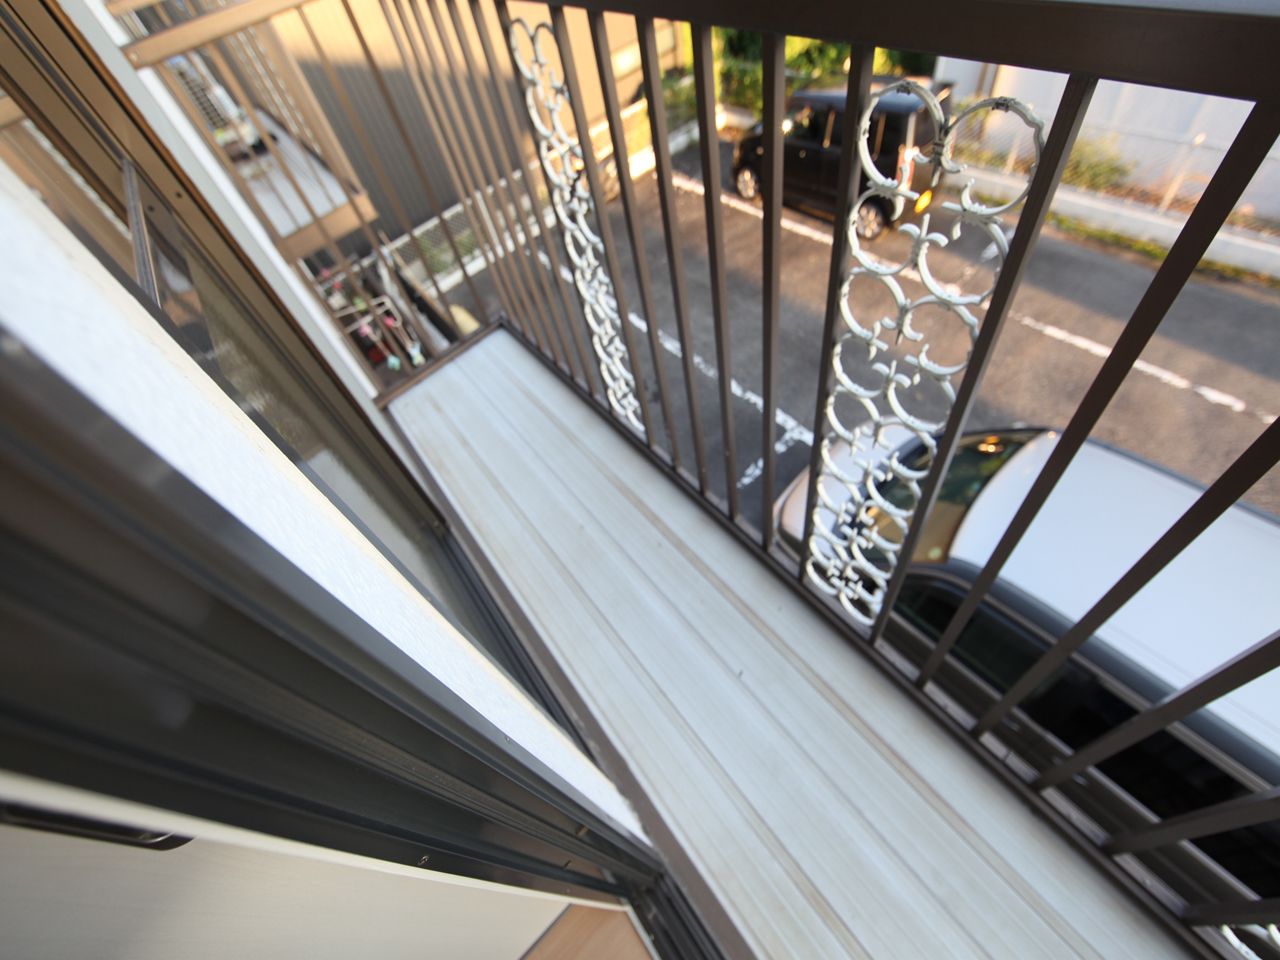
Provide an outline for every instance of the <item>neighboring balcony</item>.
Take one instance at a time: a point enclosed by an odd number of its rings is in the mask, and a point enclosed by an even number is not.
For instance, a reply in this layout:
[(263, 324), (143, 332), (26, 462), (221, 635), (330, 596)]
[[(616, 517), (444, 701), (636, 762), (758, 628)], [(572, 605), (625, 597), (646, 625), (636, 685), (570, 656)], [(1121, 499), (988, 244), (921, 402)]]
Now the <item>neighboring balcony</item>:
[[(224, 6), (113, 0), (132, 68), (157, 71), (286, 263), (303, 281), (504, 611), (529, 634), (532, 657), (627, 797), (724, 956), (1280, 956), (1280, 555), (1279, 100), (1280, 17), (1106, 4), (981, 3), (976, 11), (829, 10), (617, 2), (581, 8), (481, 0), (245, 0)], [(51, 189), (32, 157), (50, 149), (25, 128), (1, 141), (37, 189)], [(135, 221), (102, 230), (123, 262)]]

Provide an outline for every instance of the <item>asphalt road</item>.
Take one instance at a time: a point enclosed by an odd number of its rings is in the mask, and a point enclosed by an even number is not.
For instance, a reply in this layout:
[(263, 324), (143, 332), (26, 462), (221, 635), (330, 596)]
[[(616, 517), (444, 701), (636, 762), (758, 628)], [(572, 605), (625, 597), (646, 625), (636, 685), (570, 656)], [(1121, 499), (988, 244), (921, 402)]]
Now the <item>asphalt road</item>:
[[(1092, 435), (1203, 484), (1212, 482), (1280, 410), (1280, 291), (1257, 285), (1196, 276), (1186, 287)], [(981, 386), (969, 424), (973, 430), (1025, 424), (1063, 427), (1155, 272), (1153, 262), (1044, 229)], [(830, 247), (831, 220), (787, 208), (782, 237), (781, 323), (778, 362), (778, 490), (808, 464)], [(761, 374), (762, 245), (760, 211), (728, 192), (723, 210), (735, 461), (732, 473), (744, 517), (758, 526), (765, 508), (757, 464), (762, 453)], [(676, 157), (679, 240), (688, 287), (699, 405), (712, 490), (723, 497), (726, 489), (711, 289), (699, 164), (696, 148)], [(627, 244), (622, 245), (628, 309), (632, 312), (659, 443), (669, 445), (661, 418), (652, 359), (638, 316), (659, 317), (677, 453), (688, 470), (693, 470), (694, 454), (656, 186), (652, 174), (636, 184), (643, 218), (644, 248), (654, 282), (652, 311), (644, 311)], [(970, 293), (990, 284), (990, 261), (982, 258), (989, 241), (968, 228), (956, 241), (929, 254), (933, 275)], [(878, 318), (891, 303), (880, 284), (869, 281), (853, 288), (854, 315)], [(1250, 491), (1248, 503), (1280, 515), (1280, 469), (1275, 469)], [(909, 253), (909, 239), (898, 233), (883, 235), (870, 249), (882, 259), (899, 261)], [(965, 339), (940, 316), (922, 323), (952, 356)], [(609, 204), (615, 237), (626, 239), (621, 205)], [(934, 208), (932, 228), (948, 234), (952, 217)], [(941, 400), (925, 398), (920, 413), (941, 413)], [(907, 296), (920, 296), (924, 286), (907, 280), (903, 285)], [(727, 185), (728, 144), (721, 145)]]

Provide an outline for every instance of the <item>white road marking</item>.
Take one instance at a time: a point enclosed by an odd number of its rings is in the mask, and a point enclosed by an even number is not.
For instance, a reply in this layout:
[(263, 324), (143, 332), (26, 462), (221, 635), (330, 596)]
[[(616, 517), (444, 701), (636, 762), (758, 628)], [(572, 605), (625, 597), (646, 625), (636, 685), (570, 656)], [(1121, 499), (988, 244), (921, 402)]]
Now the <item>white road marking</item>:
[[(1210, 403), (1226, 407), (1236, 413), (1252, 416), (1267, 424), (1275, 421), (1276, 415), (1258, 411), (1250, 411), (1245, 401), (1228, 393), (1207, 386), (1196, 384), (1178, 374), (1140, 359), (1134, 363), (1133, 371), (1149, 376), (1174, 389), (1189, 390)], [(1027, 316), (1010, 313), (1024, 326), (1041, 333), (1051, 338), (1100, 358), (1109, 356), (1110, 348), (1105, 345)]]
[[(1249, 409), (1245, 401), (1217, 388), (1193, 383), (1181, 375), (1139, 359), (1134, 364), (1135, 371), (1154, 378), (1174, 389), (1189, 390), (1208, 403), (1224, 407), (1236, 413), (1253, 417), (1268, 425), (1278, 419), (1275, 414)], [(1050, 324), (1046, 324), (1011, 312), (1010, 317), (1018, 317), (1023, 325), (1065, 344), (1101, 358), (1109, 356), (1110, 347)], [(832, 235), (783, 215), (781, 223), (783, 229), (827, 246), (832, 246)], [(722, 192), (721, 199), (725, 205), (763, 220), (763, 209), (730, 193)], [(699, 195), (705, 194), (702, 182), (679, 173), (673, 173), (672, 183), (678, 189)], [(898, 275), (916, 282), (922, 282), (919, 273), (910, 267)], [(958, 284), (944, 283), (942, 287), (952, 296), (963, 292)], [(962, 282), (970, 278), (977, 268), (974, 264), (961, 277)], [(868, 254), (869, 258), (883, 265), (887, 262)]]
[[(1249, 411), (1245, 402), (1229, 394), (1211, 387), (1196, 384), (1171, 371), (1139, 359), (1132, 369), (1176, 389), (1189, 390), (1208, 402), (1226, 407), (1234, 412), (1253, 416), (1268, 425), (1277, 419), (1276, 415), (1257, 411)], [(1011, 313), (1023, 325), (1053, 339), (1101, 358), (1108, 356), (1111, 349), (1098, 342), (1028, 316)], [(784, 431), (775, 443), (775, 453), (781, 455), (798, 443), (811, 448), (814, 441), (812, 430), (779, 407), (775, 412), (775, 423)], [(832, 246), (832, 235), (783, 215), (781, 223), (783, 229), (827, 246)], [(764, 405), (762, 397), (731, 377), (730, 392), (762, 413)], [(763, 209), (734, 195), (722, 192), (721, 199), (725, 205), (763, 220)], [(741, 473), (736, 485), (741, 490), (760, 479), (763, 472), (763, 458), (758, 458)], [(672, 175), (673, 185), (678, 189), (701, 196), (705, 193), (702, 182), (677, 172)], [(677, 337), (658, 328), (658, 340), (663, 349), (679, 359), (684, 355)], [(718, 373), (714, 365), (696, 352), (693, 357), (693, 367), (713, 381), (718, 380)], [(647, 333), (648, 326), (644, 318), (630, 311), (628, 319), (636, 329)], [(916, 270), (908, 268), (900, 272), (900, 276), (919, 283), (923, 281)], [(953, 295), (963, 292), (958, 284), (944, 283), (943, 288)], [(968, 280), (980, 267), (973, 264), (962, 274), (961, 281)], [(573, 275), (567, 267), (561, 266), (561, 275), (572, 285)], [(539, 258), (549, 270), (551, 266), (546, 255), (539, 253)], [(879, 263), (887, 262), (869, 255)]]
[[(777, 454), (784, 453), (797, 443), (812, 447), (813, 441), (813, 431), (780, 407), (775, 410), (775, 422), (784, 432), (775, 442), (774, 449)], [(763, 414), (764, 402), (761, 395), (745, 387), (735, 378), (730, 378), (730, 391), (733, 396), (744, 401)], [(658, 327), (659, 343), (665, 351), (678, 358), (683, 358), (683, 351), (678, 338)], [(736, 483), (740, 490), (758, 479), (763, 471), (763, 458), (759, 458), (748, 467)], [(694, 368), (713, 381), (718, 380), (718, 372), (711, 362), (696, 352), (692, 357)], [(647, 334), (648, 325), (644, 318), (633, 312), (629, 312), (628, 318), (632, 326)], [(569, 283), (573, 280), (572, 272), (566, 267), (561, 266), (561, 274)], [(543, 263), (549, 267), (547, 259), (540, 255)]]

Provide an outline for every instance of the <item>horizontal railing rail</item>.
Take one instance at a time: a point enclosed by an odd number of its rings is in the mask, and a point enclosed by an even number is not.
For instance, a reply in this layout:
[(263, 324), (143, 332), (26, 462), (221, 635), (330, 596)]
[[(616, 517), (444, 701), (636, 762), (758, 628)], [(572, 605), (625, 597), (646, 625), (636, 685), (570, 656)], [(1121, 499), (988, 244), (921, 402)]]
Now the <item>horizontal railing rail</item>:
[[(839, 7), (714, 0), (592, 0), (551, 6), (470, 0), (246, 0), (181, 16), (167, 1), (113, 0), (139, 36), (124, 48), (131, 64), (173, 73), (173, 57), (205, 57), (244, 116), (273, 109), (232, 54), (257, 31), (289, 23), (315, 92), (294, 64), (276, 67), (300, 116), (279, 118), (299, 140), (325, 140), (334, 172), (352, 164), (379, 182), (380, 224), (412, 239), (415, 219), (395, 191), (405, 170), (437, 215), (452, 197), (465, 213), (478, 256), (468, 274), (458, 235), (449, 234), (473, 307), (504, 324), (749, 549), (841, 629), (882, 668), (1204, 955), (1280, 952), (1276, 890), (1232, 872), (1232, 864), (1280, 864), (1280, 818), (1275, 783), (1280, 743), (1224, 748), (1203, 720), (1204, 709), (1277, 669), (1277, 635), (1222, 655), (1221, 664), (1186, 686), (1155, 696), (1120, 676), (1102, 677), (1129, 715), (1070, 745), (1028, 705), (1070, 666), (1102, 670), (1084, 657), (1110, 619), (1178, 558), (1280, 461), (1280, 427), (1272, 421), (1081, 617), (1038, 634), (1036, 653), (998, 688), (963, 659), (966, 637), (1003, 587), (1002, 573), (1134, 370), (1280, 134), (1280, 17), (1237, 6), (1012, 0)], [(935, 637), (915, 641), (901, 599), (998, 346), (1099, 84), (1104, 79), (1248, 101), (1249, 114), (1079, 400), (1043, 464)], [(788, 329), (782, 236), (788, 35), (848, 43), (843, 90), (825, 91), (836, 113), (825, 135), (838, 152), (833, 227), (803, 227), (827, 244), (821, 333), (811, 377), (812, 421), (780, 427), (781, 358)], [(715, 35), (718, 26), (762, 32), (758, 208), (722, 196)], [(877, 46), (1055, 71), (1065, 83), (1050, 123), (1024, 102), (1000, 95), (952, 106), (942, 91), (914, 78), (873, 78)], [(941, 197), (948, 180), (963, 188), (965, 164), (955, 147), (966, 126), (997, 114), (1020, 128), (1033, 157), (1020, 195), (1008, 201), (981, 200), (968, 186)], [(1210, 771), (1221, 795), (1173, 797), (1164, 817), (1115, 770), (1125, 752), (1150, 739)], [(658, 20), (686, 21), (696, 131), (698, 180), (687, 180), (673, 153)], [(726, 203), (759, 217), (759, 316), (734, 314)], [(954, 240), (964, 230), (989, 242), (987, 289), (968, 293), (933, 276), (929, 253), (945, 246), (944, 217)], [(870, 127), (878, 106), (895, 97), (913, 103), (934, 132), (888, 165), (873, 158)], [(421, 276), (390, 268), (385, 292), (431, 308), (412, 321), (437, 362), (460, 348), (432, 342), (426, 315), (456, 316), (421, 246)], [(906, 262), (892, 266), (866, 248), (862, 218), (869, 207), (920, 213)], [(646, 111), (654, 191), (632, 178), (622, 84), (624, 66)], [(340, 9), (339, 24), (358, 40), (354, 70), (373, 79), (373, 97), (352, 101), (350, 67), (339, 76), (315, 10)], [(913, 315), (934, 308), (964, 330), (960, 359), (934, 360)], [(386, 253), (363, 222), (364, 251), (340, 237), (325, 238), (334, 270), (360, 272), (357, 259)], [(812, 435), (807, 474), (779, 475), (787, 438)], [(798, 545), (785, 543), (780, 498), (792, 492), (802, 507)], [(395, 155), (380, 155), (361, 110), (383, 114)], [(895, 304), (878, 318), (857, 297), (868, 284)], [(323, 98), (344, 115), (342, 144), (316, 108)], [(943, 398), (929, 417), (913, 412), (918, 390)], [(615, 23), (635, 32), (635, 53), (618, 54)], [(1204, 838), (1246, 828), (1235, 853)], [(759, 392), (738, 379), (757, 353)], [(762, 500), (747, 502), (738, 483), (758, 477)], [(295, 175), (273, 185), (309, 202)], [(262, 148), (284, 169), (286, 148), (267, 139)], [(682, 207), (677, 184), (701, 196)], [(926, 293), (907, 296), (905, 277)]]

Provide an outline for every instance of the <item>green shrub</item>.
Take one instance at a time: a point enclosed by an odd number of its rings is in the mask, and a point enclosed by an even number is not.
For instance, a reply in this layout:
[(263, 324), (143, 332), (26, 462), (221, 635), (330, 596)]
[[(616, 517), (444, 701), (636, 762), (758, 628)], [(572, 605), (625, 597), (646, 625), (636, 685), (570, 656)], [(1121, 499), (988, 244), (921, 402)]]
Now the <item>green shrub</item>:
[(669, 129), (674, 129), (696, 118), (696, 93), (692, 77), (687, 71), (679, 69), (667, 70), (662, 77), (663, 97), (666, 108)]
[[(751, 31), (717, 28), (714, 35), (719, 66), (717, 95), (720, 102), (760, 112), (763, 108), (762, 77), (763, 40), (761, 35)], [(844, 86), (851, 45), (798, 37), (787, 37), (785, 44), (785, 66), (788, 92), (811, 87)], [(877, 48), (874, 66), (876, 74), (928, 74), (932, 72), (935, 58), (929, 55)]]
[(1135, 165), (1125, 160), (1116, 150), (1107, 144), (1098, 141), (1078, 140), (1072, 150), (1063, 174), (1063, 182), (1094, 191), (1114, 190), (1125, 185)]
[(763, 109), (762, 67), (759, 61), (732, 59), (726, 57), (721, 60), (719, 75), (720, 79), (719, 102), (748, 109), (757, 114), (761, 113)]

